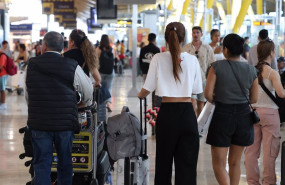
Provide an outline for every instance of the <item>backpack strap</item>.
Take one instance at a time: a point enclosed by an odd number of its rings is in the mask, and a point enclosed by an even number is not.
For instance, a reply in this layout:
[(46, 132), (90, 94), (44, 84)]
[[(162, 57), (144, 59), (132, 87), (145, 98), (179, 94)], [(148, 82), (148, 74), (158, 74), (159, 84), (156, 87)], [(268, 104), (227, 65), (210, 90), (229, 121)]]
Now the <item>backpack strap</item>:
[(122, 114), (124, 112), (130, 112), (129, 108), (127, 106), (123, 106), (122, 110)]

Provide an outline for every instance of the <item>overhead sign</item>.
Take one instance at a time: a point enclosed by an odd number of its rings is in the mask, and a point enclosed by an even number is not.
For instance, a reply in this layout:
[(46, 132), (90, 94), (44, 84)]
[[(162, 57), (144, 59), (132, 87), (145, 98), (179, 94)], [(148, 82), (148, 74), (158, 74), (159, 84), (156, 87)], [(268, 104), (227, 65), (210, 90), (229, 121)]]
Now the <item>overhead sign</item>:
[(55, 21), (61, 23), (65, 22), (76, 21), (76, 13), (63, 13), (61, 14), (55, 14)]
[(66, 29), (76, 29), (77, 27), (77, 22), (75, 21), (68, 21), (60, 23), (60, 26), (62, 26)]
[(43, 14), (48, 14), (46, 15), (62, 13), (67, 12), (76, 12), (76, 10), (74, 10), (74, 0), (42, 0), (42, 1)]
[(28, 31), (32, 30), (32, 24), (21, 24), (19, 25), (10, 25), (10, 30), (13, 31)]
[(116, 5), (127, 4), (156, 4), (156, 0), (114, 0), (114, 4)]

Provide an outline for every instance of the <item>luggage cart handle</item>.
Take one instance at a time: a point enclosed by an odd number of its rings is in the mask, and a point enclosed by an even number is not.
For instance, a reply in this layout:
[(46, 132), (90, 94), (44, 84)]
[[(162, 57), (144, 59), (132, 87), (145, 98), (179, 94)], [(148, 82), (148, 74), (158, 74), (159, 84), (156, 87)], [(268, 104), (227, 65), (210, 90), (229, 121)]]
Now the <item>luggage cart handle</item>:
[(82, 112), (94, 109), (95, 107), (96, 109), (96, 103), (94, 103), (91, 105), (86, 107), (78, 108), (78, 112)]

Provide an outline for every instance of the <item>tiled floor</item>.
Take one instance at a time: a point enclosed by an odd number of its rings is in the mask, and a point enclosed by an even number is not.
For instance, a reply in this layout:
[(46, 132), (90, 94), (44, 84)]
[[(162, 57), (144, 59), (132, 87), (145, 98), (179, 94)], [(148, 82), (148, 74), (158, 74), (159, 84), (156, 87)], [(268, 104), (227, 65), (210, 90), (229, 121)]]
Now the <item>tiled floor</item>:
[[(18, 155), (23, 152), (23, 148), (22, 141), (23, 135), (19, 134), (18, 129), (25, 126), (27, 118), (27, 107), (23, 96), (19, 96), (15, 93), (8, 95), (7, 100), (8, 106), (8, 110), (4, 111), (0, 111), (0, 174), (1, 184), (10, 185), (24, 185), (29, 179), (28, 169), (24, 165), (25, 160), (20, 160)], [(139, 102), (137, 98), (131, 98), (127, 97), (128, 92), (130, 89), (132, 84), (130, 71), (125, 71), (124, 77), (116, 77), (114, 81), (113, 90), (113, 101), (112, 108), (113, 112), (109, 116), (119, 113), (123, 105), (128, 105), (131, 111), (138, 115), (139, 111)], [(198, 185), (217, 185), (212, 168), (210, 151), (210, 147), (205, 144), (205, 138), (202, 138), (201, 141), (198, 166)], [(149, 135), (148, 142), (148, 151), (150, 158), (150, 185), (153, 185), (154, 169), (155, 145), (155, 138)], [(277, 160), (276, 169), (279, 183), (280, 179), (280, 154)], [(242, 172), (240, 185), (245, 185), (245, 171), (243, 163), (242, 166)], [(142, 78), (138, 77), (137, 80), (137, 86), (139, 89), (142, 85)], [(284, 128), (282, 127), (281, 136), (285, 134)], [(262, 162), (262, 158), (261, 156), (260, 162)], [(116, 175), (114, 175), (114, 179), (116, 179)], [(113, 185), (117, 185), (115, 181)]]

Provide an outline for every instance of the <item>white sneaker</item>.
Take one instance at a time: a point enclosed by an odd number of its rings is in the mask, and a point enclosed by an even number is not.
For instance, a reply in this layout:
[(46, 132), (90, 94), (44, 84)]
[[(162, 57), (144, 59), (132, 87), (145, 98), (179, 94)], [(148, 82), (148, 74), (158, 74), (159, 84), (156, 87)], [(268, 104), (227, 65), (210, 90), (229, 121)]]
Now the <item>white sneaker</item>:
[(0, 110), (6, 110), (7, 108), (7, 104), (5, 103), (1, 104), (0, 105)]

